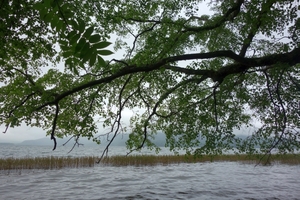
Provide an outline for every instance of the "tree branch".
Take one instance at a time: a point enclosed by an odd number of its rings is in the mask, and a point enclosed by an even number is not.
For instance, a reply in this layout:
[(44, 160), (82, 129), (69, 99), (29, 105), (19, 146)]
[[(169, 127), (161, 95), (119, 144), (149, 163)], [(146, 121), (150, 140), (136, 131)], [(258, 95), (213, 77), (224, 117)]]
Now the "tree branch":
[(148, 32), (152, 31), (154, 28), (158, 23), (154, 23), (152, 26), (142, 31), (136, 35), (132, 35), (134, 36), (134, 40), (133, 45), (131, 49), (126, 57), (128, 57), (129, 60), (131, 56), (133, 51), (134, 51), (136, 44), (138, 38), (145, 33)]
[(103, 159), (104, 155), (108, 153), (108, 150), (111, 144), (114, 140), (118, 133), (121, 125), (122, 111), (123, 110), (126, 103), (129, 99), (135, 92), (131, 94), (127, 97), (123, 103), (122, 102), (122, 95), (126, 87), (130, 81), (132, 77), (132, 75), (128, 75), (130, 76), (127, 78), (120, 91), (118, 99), (119, 107), (118, 113), (114, 122), (112, 126), (112, 128), (111, 132), (113, 132), (113, 131), (115, 124), (117, 124), (117, 128), (114, 132), (112, 139), (110, 141), (106, 146), (101, 156), (96, 163), (101, 163), (99, 162)]
[(221, 26), (223, 23), (229, 20), (233, 20), (239, 13), (240, 12), (240, 8), (244, 2), (244, 0), (237, 0), (237, 2), (230, 8), (227, 11), (221, 18), (220, 20), (219, 20), (215, 23), (211, 25), (209, 25), (198, 27), (189, 27), (185, 26), (184, 28), (186, 28), (181, 32), (198, 32), (211, 30)]
[[(34, 93), (30, 93), (32, 94), (27, 95), (22, 101), (11, 110), (10, 111), (7, 117), (5, 118), (10, 118), (15, 111), (20, 107), (24, 105), (26, 102), (27, 101), (34, 95), (36, 94)], [(6, 133), (9, 127), (10, 123), (9, 122), (6, 126), (5, 131), (2, 132), (5, 133)]]
[(85, 89), (104, 83), (108, 83), (118, 78), (126, 75), (131, 74), (142, 72), (148, 72), (153, 71), (165, 66), (166, 64), (179, 61), (188, 60), (202, 59), (217, 58), (223, 57), (232, 59), (238, 63), (230, 64), (216, 71), (214, 70), (199, 70), (189, 69), (189, 70), (182, 68), (171, 68), (178, 71), (180, 70), (184, 71), (191, 72), (190, 74), (202, 75), (210, 78), (214, 81), (220, 81), (230, 74), (234, 74), (238, 73), (243, 72), (251, 67), (258, 67), (262, 66), (271, 65), (279, 62), (284, 63), (291, 65), (295, 64), (300, 63), (300, 48), (296, 48), (292, 51), (287, 53), (279, 54), (274, 54), (262, 57), (254, 58), (245, 58), (238, 55), (231, 51), (218, 51), (205, 53), (187, 54), (165, 58), (159, 61), (152, 64), (148, 64), (143, 66), (132, 65), (128, 67), (124, 67), (114, 74), (103, 78), (86, 83), (80, 86), (76, 87), (61, 94), (56, 96), (55, 100), (46, 103), (38, 107), (36, 110), (39, 110), (49, 105), (54, 105), (62, 99), (68, 96)]
[(203, 75), (199, 81), (199, 78), (194, 77), (183, 81), (179, 83), (173, 87), (167, 90), (165, 93), (161, 95), (159, 99), (154, 106), (151, 113), (148, 117), (144, 123), (143, 127), (144, 131), (143, 129), (144, 138), (141, 144), (135, 149), (130, 150), (127, 154), (128, 155), (132, 152), (140, 149), (143, 148), (144, 145), (147, 139), (147, 127), (149, 123), (149, 122), (154, 115), (156, 115), (156, 111), (157, 109), (164, 100), (172, 93), (177, 89), (184, 85), (185, 85), (191, 82), (195, 82), (198, 83), (203, 81), (207, 78), (204, 76)]
[(216, 90), (221, 83), (218, 83), (215, 87), (214, 85), (213, 92), (214, 106), (215, 124), (216, 122), (216, 132), (220, 131), (219, 130), (218, 116), (217, 109), (217, 103), (216, 94)]
[(57, 102), (55, 105), (56, 106), (56, 110), (53, 122), (51, 134), (51, 140), (53, 140), (54, 142), (53, 152), (56, 148), (57, 144), (55, 136), (55, 131), (57, 123), (57, 120), (59, 112), (59, 106)]
[(244, 40), (244, 43), (242, 47), (239, 55), (244, 57), (247, 51), (247, 50), (251, 43), (258, 30), (261, 25), (262, 24), (264, 15), (267, 13), (275, 2), (268, 0), (262, 7), (261, 11), (256, 19), (257, 20), (253, 20), (256, 24), (253, 26), (251, 28), (248, 35)]

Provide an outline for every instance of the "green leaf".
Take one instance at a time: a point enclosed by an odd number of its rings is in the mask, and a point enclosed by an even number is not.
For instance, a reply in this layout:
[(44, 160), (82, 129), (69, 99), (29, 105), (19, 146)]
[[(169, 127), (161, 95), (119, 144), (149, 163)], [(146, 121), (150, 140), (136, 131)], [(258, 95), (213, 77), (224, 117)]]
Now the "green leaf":
[(105, 48), (109, 46), (111, 43), (106, 41), (102, 42), (100, 42), (96, 44), (93, 45), (94, 48), (99, 49)]
[[(50, 13), (48, 13), (44, 15), (43, 18), (46, 22), (50, 23), (52, 21), (53, 15)], [(51, 23), (51, 25), (52, 25), (52, 24)]]
[(75, 21), (77, 20), (72, 19), (71, 22), (71, 24), (74, 30), (78, 30), (79, 28), (79, 26), (77, 22)]
[(74, 17), (74, 13), (72, 11), (68, 10), (67, 10), (62, 14), (64, 14), (64, 18), (70, 20), (68, 19), (72, 19)]
[(65, 62), (66, 66), (70, 67), (71, 63), (72, 65), (72, 60), (73, 59), (69, 58), (68, 59), (67, 58)]
[[(67, 38), (70, 40), (73, 36), (77, 35), (77, 30), (74, 30), (72, 31), (67, 34)], [(78, 33), (78, 35), (79, 35), (79, 34)]]
[(53, 7), (51, 5), (52, 2), (53, 4), (53, 0), (46, 0), (48, 1), (43, 1), (44, 6), (47, 8)]
[(82, 60), (85, 56), (87, 54), (91, 52), (90, 45), (89, 43), (85, 43), (80, 53), (80, 57)]
[(60, 50), (66, 51), (70, 50), (69, 43), (66, 41), (60, 40), (59, 43), (60, 45), (58, 46), (62, 49)]
[(95, 64), (97, 58), (97, 54), (93, 53), (92, 55), (91, 53), (90, 62), (89, 60), (89, 65), (92, 66)]
[(80, 33), (83, 33), (85, 30), (85, 23), (82, 19), (78, 19), (78, 21), (79, 29), (78, 29)]
[(46, 22), (47, 23), (48, 23), (50, 22), (45, 20), (46, 15), (48, 15), (48, 11), (45, 9), (43, 9), (39, 11), (40, 17), (40, 18)]
[(53, 30), (56, 29), (56, 28), (59, 23), (59, 18), (55, 15), (51, 15), (53, 16), (51, 22), (51, 26)]
[(92, 26), (87, 29), (86, 30), (84, 34), (83, 33), (83, 37), (84, 37), (88, 40), (93, 32), (94, 31), (94, 27)]
[(113, 52), (109, 50), (98, 50), (98, 52), (97, 50), (98, 54), (106, 56), (106, 55), (110, 55), (114, 53)]
[(98, 56), (98, 61), (97, 66), (100, 67), (105, 67), (106, 66), (106, 62), (104, 60), (101, 56)]
[(59, 44), (64, 46), (68, 46), (69, 44), (69, 42), (65, 40), (61, 40), (63, 39), (59, 40)]
[[(50, 2), (52, 8), (56, 8), (57, 6), (57, 0), (50, 0), (46, 2)], [(48, 6), (47, 5), (47, 7), (48, 7)]]
[(66, 28), (65, 23), (63, 21), (59, 21), (56, 26), (56, 30), (57, 32), (62, 31), (64, 31)]
[(89, 49), (84, 55), (82, 59), (82, 62), (85, 63), (89, 60), (91, 60), (93, 54), (92, 53), (91, 49)]
[(45, 46), (48, 51), (51, 51), (52, 49), (52, 45), (50, 44), (46, 44)]
[(36, 10), (42, 11), (41, 10), (45, 9), (45, 5), (41, 2), (36, 2), (38, 3), (33, 4), (33, 8)]
[(95, 34), (93, 35), (89, 38), (89, 42), (92, 43), (98, 43), (100, 40), (100, 35), (99, 34)]
[(62, 54), (64, 58), (69, 58), (67, 57), (73, 56), (73, 52), (71, 51), (64, 51)]
[(72, 45), (72, 46), (76, 44), (77, 44), (78, 39), (80, 38), (80, 34), (76, 34), (68, 41), (70, 41), (70, 45)]
[(82, 51), (81, 50), (86, 43), (86, 42), (85, 38), (81, 38), (75, 48), (75, 53), (80, 52), (78, 51)]

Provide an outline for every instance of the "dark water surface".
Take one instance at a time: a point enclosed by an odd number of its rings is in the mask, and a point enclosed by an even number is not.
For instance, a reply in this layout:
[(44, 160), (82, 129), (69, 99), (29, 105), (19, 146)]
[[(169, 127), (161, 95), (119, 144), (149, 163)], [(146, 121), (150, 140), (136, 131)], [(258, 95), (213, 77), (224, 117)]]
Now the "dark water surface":
[[(236, 199), (300, 199), (300, 166), (279, 165), (267, 166), (255, 166), (252, 164), (243, 164), (235, 162), (209, 162), (205, 163), (185, 164), (175, 164), (166, 166), (132, 167), (115, 167), (98, 165), (90, 168), (51, 170), (24, 170), (20, 172), (16, 172), (12, 171), (9, 173), (0, 172), (0, 199), (43, 199), (47, 200), (74, 199), (140, 199), (144, 200), (149, 199)], [(35, 155), (39, 155), (42, 152), (36, 152)]]

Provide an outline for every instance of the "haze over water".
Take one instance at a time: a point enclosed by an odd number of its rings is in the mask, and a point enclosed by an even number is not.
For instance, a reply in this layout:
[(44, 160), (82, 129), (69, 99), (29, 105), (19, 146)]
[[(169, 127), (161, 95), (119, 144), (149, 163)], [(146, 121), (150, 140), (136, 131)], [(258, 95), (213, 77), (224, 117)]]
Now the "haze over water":
[[(254, 164), (245, 164), (234, 162), (206, 162), (202, 163), (187, 164), (185, 163), (165, 166), (123, 167), (115, 167), (100, 165), (90, 168), (68, 168), (57, 170), (25, 170), (16, 172), (12, 171), (9, 173), (0, 172), (0, 199), (93, 199), (161, 199), (300, 199), (300, 193), (299, 189), (300, 181), (300, 166), (279, 165), (267, 166), (254, 166)], [(75, 148), (73, 152), (66, 154), (70, 147), (62, 147), (53, 152), (50, 146), (4, 146), (0, 145), (0, 153), (1, 157), (32, 157), (39, 156), (98, 156), (101, 152), (98, 147), (86, 147)], [(112, 147), (109, 155), (123, 154), (126, 152), (124, 148)], [(168, 150), (164, 150), (161, 154), (166, 154)]]

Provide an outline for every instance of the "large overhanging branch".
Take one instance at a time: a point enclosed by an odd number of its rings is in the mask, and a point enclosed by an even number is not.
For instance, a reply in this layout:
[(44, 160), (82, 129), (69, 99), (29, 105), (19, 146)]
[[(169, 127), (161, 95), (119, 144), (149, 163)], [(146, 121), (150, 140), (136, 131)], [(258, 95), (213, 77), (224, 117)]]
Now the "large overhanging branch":
[[(129, 74), (133, 74), (143, 72), (148, 72), (163, 68), (188, 74), (201, 75), (210, 78), (214, 81), (221, 82), (227, 75), (233, 74), (240, 73), (250, 68), (273, 65), (277, 63), (284, 63), (292, 66), (300, 62), (300, 48), (296, 48), (292, 51), (287, 53), (278, 54), (274, 54), (266, 56), (254, 58), (246, 58), (238, 55), (231, 51), (219, 51), (204, 53), (187, 54), (165, 58), (155, 63), (142, 66), (130, 65), (123, 68), (114, 74), (100, 79), (89, 82), (62, 93), (56, 97), (53, 101), (46, 102), (35, 110), (39, 110), (49, 105), (54, 105), (64, 98), (75, 93), (88, 88), (93, 87), (97, 85), (110, 82), (118, 78)], [(220, 57), (231, 59), (236, 62), (232, 64), (227, 65), (223, 67), (218, 70), (202, 69), (190, 69), (175, 67), (168, 66), (169, 63), (180, 61), (189, 60), (205, 59), (222, 58)]]

